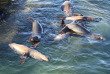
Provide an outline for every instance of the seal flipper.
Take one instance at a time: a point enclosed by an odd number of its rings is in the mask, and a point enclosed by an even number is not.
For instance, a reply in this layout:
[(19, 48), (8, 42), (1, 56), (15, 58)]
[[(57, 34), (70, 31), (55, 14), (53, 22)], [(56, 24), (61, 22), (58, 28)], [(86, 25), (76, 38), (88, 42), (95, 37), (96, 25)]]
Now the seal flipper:
[(58, 33), (63, 34), (69, 32), (71, 32), (71, 30), (67, 27), (65, 27)]
[(24, 64), (24, 63), (26, 60), (28, 56), (28, 54), (27, 54), (20, 56), (20, 64)]

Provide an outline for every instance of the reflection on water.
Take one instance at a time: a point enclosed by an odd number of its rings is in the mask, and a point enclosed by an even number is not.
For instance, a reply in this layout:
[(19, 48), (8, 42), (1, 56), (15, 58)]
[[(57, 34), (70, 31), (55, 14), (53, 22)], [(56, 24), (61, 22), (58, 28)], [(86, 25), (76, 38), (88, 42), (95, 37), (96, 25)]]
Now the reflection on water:
[[(60, 20), (55, 18), (58, 15), (63, 15), (63, 14), (60, 9), (60, 6), (64, 0), (19, 0), (14, 4), (19, 4), (12, 7), (11, 7), (10, 11), (16, 11), (8, 15), (10, 16), (1, 22), (0, 28), (0, 74), (49, 74), (109, 74), (110, 72), (110, 49), (109, 51), (110, 45), (110, 41), (109, 28), (110, 30), (109, 21), (110, 14), (109, 11), (109, 7), (110, 1), (108, 0), (105, 1), (101, 0), (71, 0), (71, 2), (74, 7), (74, 12), (82, 13), (83, 15), (88, 16), (101, 17), (103, 20), (99, 22), (92, 22), (88, 24), (92, 25), (94, 26), (90, 28), (91, 31), (95, 33), (99, 33), (104, 36), (106, 40), (104, 41), (93, 42), (93, 40), (91, 43), (85, 38), (70, 37), (67, 41), (63, 41), (54, 43), (48, 43), (47, 39), (52, 38), (50, 37), (58, 33), (61, 28), (59, 27), (60, 23)], [(36, 50), (37, 50), (45, 55), (50, 57), (50, 62), (42, 62), (30, 58), (26, 61), (24, 65), (19, 65), (19, 56), (14, 53), (8, 46), (7, 44), (10, 42), (15, 42), (21, 44), (23, 44), (29, 47), (32, 45), (26, 42), (30, 36), (32, 29), (32, 23), (26, 20), (27, 17), (32, 17), (34, 18), (42, 24), (47, 26), (46, 27), (44, 31), (44, 35), (43, 39), (41, 43)]]

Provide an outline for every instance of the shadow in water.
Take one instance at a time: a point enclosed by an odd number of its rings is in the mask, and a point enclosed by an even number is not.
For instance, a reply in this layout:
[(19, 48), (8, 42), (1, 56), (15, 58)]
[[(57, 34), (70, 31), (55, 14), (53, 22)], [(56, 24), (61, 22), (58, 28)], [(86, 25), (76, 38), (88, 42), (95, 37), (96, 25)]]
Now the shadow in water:
[(13, 1), (9, 0), (1, 0), (0, 3), (0, 7), (1, 5), (0, 10), (0, 22), (1, 20), (0, 25), (0, 44), (6, 44), (12, 41), (17, 32), (17, 27), (18, 21), (16, 20), (17, 18), (16, 14), (20, 12), (18, 12), (19, 8), (23, 8), (23, 6), (26, 1), (27, 0), (17, 0)]

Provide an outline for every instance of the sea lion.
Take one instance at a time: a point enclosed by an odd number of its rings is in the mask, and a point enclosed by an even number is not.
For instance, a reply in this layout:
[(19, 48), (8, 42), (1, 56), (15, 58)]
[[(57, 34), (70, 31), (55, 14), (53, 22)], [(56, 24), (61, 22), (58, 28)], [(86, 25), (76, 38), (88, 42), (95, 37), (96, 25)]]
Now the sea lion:
[(65, 20), (70, 20), (75, 21), (73, 20), (82, 21), (93, 21), (98, 22), (102, 20), (102, 18), (97, 18), (84, 16), (73, 16), (71, 17), (66, 17)]
[[(100, 35), (99, 35), (92, 33), (83, 27), (77, 24), (74, 23), (76, 22), (72, 22), (72, 23), (66, 25), (65, 27), (74, 32), (72, 33), (78, 35), (79, 35), (83, 37), (88, 36), (89, 36), (89, 38), (93, 39), (104, 40), (104, 38)], [(66, 31), (66, 30), (65, 29), (65, 31)], [(68, 30), (67, 31), (68, 33)]]
[(64, 12), (65, 16), (72, 16), (73, 11), (73, 7), (70, 2), (71, 1), (65, 1), (61, 6), (61, 10)]
[(73, 22), (69, 24), (65, 24), (63, 25), (64, 27), (63, 28), (59, 33), (54, 39), (55, 40), (60, 40), (65, 39), (70, 36), (79, 37), (87, 37), (91, 39), (101, 40), (105, 40), (104, 39), (101, 35), (95, 34), (86, 29), (82, 26), (79, 25), (74, 22)]
[(43, 29), (42, 25), (31, 17), (26, 18), (31, 21), (32, 21), (32, 34), (29, 40), (27, 41), (29, 42), (33, 42), (34, 43), (33, 47), (36, 47), (39, 43), (41, 39), (41, 37), (43, 33)]
[(71, 23), (66, 25), (67, 26), (64, 26), (68, 28), (79, 35), (84, 36), (91, 33), (90, 31), (89, 31), (83, 27), (79, 25), (74, 22)]
[(92, 27), (91, 26), (86, 24), (90, 21), (100, 22), (99, 21), (103, 19), (99, 18), (90, 17), (82, 16), (78, 16), (66, 17), (58, 16), (56, 17), (61, 19), (61, 27), (64, 27), (65, 25), (65, 21), (64, 20), (78, 21), (77, 22), (77, 23), (80, 22), (80, 25), (86, 28), (88, 27)]
[(70, 16), (74, 16), (72, 15), (77, 16), (84, 16), (82, 14), (78, 13), (73, 13), (74, 9), (73, 11), (73, 7), (70, 1), (66, 1), (62, 3), (64, 4), (61, 5), (61, 10), (64, 12), (65, 16), (69, 17)]
[(40, 60), (41, 61), (49, 61), (49, 59), (44, 55), (37, 51), (33, 49), (31, 49), (24, 45), (14, 43), (10, 43), (9, 45), (11, 49), (15, 51), (16, 53), (22, 55), (20, 57), (21, 59), (20, 64), (24, 64), (24, 63), (28, 57), (29, 57)]
[(79, 21), (93, 21), (98, 22), (102, 20), (102, 18), (97, 18), (85, 16), (75, 16), (67, 17), (57, 16), (57, 18), (60, 18), (64, 20)]

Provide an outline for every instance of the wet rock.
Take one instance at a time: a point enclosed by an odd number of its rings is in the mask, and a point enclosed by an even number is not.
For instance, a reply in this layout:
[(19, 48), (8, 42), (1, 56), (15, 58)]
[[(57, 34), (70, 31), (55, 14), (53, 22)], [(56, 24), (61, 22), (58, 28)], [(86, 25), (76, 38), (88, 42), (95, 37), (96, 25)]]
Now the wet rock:
[(6, 14), (7, 16), (8, 10), (9, 5), (10, 7), (11, 1), (12, 0), (0, 0), (0, 19), (1, 21), (4, 17), (5, 19)]

